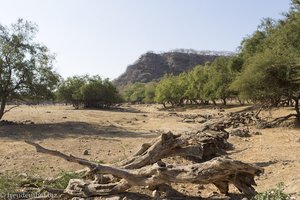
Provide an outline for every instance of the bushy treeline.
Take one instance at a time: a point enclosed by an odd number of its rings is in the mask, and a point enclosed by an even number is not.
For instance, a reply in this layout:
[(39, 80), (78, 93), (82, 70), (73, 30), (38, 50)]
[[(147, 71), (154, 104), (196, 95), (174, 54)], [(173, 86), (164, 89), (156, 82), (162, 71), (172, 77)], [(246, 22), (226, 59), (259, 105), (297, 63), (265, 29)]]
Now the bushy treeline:
[(153, 103), (155, 102), (154, 97), (155, 99), (155, 90), (157, 83), (153, 82), (149, 82), (151, 83), (137, 83), (130, 85), (129, 85), (122, 89), (121, 94), (122, 92), (122, 97), (124, 101), (134, 103)]
[(86, 107), (106, 107), (121, 100), (115, 87), (108, 79), (103, 80), (98, 76), (88, 77), (90, 76), (79, 76), (71, 77), (64, 81), (61, 77), (53, 68), (54, 56), (44, 44), (36, 42), (35, 37), (38, 29), (36, 24), (22, 19), (20, 19), (15, 23), (8, 26), (0, 24), (0, 120), (10, 110), (15, 106), (5, 110), (7, 103), (15, 102), (34, 103), (54, 101), (57, 96), (59, 100), (72, 103), (76, 107), (83, 105)]
[(221, 57), (214, 60), (214, 61), (203, 66), (200, 65), (196, 66), (192, 71), (182, 73), (176, 76), (170, 74), (166, 75), (157, 83), (152, 82), (150, 83), (136, 83), (129, 86), (123, 90), (123, 97), (125, 101), (135, 103), (154, 103), (152, 102), (160, 103), (167, 107), (167, 104), (171, 106), (180, 106), (186, 104), (207, 104), (211, 103), (216, 104), (217, 101), (221, 101), (225, 106), (228, 99), (237, 99), (242, 105), (243, 101), (239, 97), (238, 92), (231, 88), (232, 83), (240, 73), (242, 69), (242, 60), (238, 55), (233, 57)]
[(236, 57), (226, 58), (228, 57), (221, 57), (210, 63), (208, 63), (204, 66), (196, 66), (193, 70), (175, 76), (170, 74), (165, 76), (157, 83), (152, 82), (150, 83), (136, 83), (127, 87), (123, 92), (124, 101), (149, 103), (153, 102), (162, 103), (165, 107), (168, 103), (172, 106), (179, 106), (185, 104), (207, 104), (210, 102), (216, 104), (216, 100), (222, 100), (223, 104), (226, 104), (228, 98), (237, 97), (236, 93), (228, 88), (241, 68), (240, 59)]
[(276, 21), (269, 18), (262, 20), (261, 24), (253, 34), (242, 42), (241, 51), (239, 56), (242, 60), (242, 70), (233, 81), (231, 85), (231, 89), (237, 92), (238, 96), (243, 99), (249, 99), (255, 102), (259, 102), (267, 105), (274, 106), (285, 104), (293, 105), (296, 111), (298, 120), (300, 121), (299, 101), (300, 97), (300, 31), (300, 0), (292, 0), (290, 10), (285, 14), (283, 19)]
[(77, 108), (81, 105), (85, 107), (103, 108), (111, 106), (114, 103), (120, 102), (121, 100), (120, 96), (116, 88), (112, 83), (112, 82), (107, 79), (102, 80), (100, 76), (90, 76), (84, 75), (86, 76), (76, 76), (70, 77), (63, 81), (59, 87), (57, 93), (58, 100), (73, 104), (73, 106)]
[[(300, 14), (300, 0), (292, 0), (290, 10), (284, 14), (283, 19), (275, 21), (269, 18), (263, 19), (257, 30), (242, 41), (239, 51), (235, 56), (218, 58), (214, 61), (203, 66), (196, 66), (192, 71), (183, 73), (177, 76), (167, 75), (156, 85), (154, 101), (165, 105), (168, 103), (173, 106), (182, 105), (185, 103), (206, 103), (220, 101), (225, 105), (228, 98), (235, 98), (242, 103), (245, 100), (270, 106), (277, 106), (285, 104), (294, 106), (300, 121), (299, 101), (300, 97)], [(145, 100), (145, 89), (147, 85), (138, 83), (132, 86), (127, 92), (130, 91), (128, 96), (130, 100), (137, 99)]]
[(238, 58), (229, 58), (221, 57), (210, 63), (208, 63), (204, 66), (196, 66), (193, 70), (189, 72), (183, 73), (177, 76), (169, 75), (165, 76), (158, 84), (156, 88), (155, 97), (156, 102), (161, 103), (165, 106), (167, 102), (173, 106), (179, 106), (187, 103), (206, 104), (210, 101), (215, 104), (217, 100), (221, 100), (225, 105), (228, 98), (237, 97), (236, 92), (230, 89), (230, 85), (236, 76), (238, 72), (235, 68)]

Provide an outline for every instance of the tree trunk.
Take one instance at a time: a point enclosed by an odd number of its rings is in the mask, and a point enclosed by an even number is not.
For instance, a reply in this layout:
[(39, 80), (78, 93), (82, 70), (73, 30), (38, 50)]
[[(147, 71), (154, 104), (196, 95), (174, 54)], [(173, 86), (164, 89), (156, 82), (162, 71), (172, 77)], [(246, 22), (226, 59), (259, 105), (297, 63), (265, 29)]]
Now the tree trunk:
[(298, 122), (300, 122), (300, 115), (299, 102), (299, 98), (295, 98), (294, 101), (295, 99), (295, 108), (297, 115), (296, 117)]
[(226, 103), (226, 98), (223, 98), (222, 101), (223, 101), (223, 105), (226, 105), (227, 101)]
[(216, 131), (206, 130), (208, 131), (187, 135), (174, 135), (172, 132), (164, 133), (159, 137), (154, 140), (152, 144), (146, 143), (142, 145), (140, 150), (132, 156), (118, 163), (118, 167), (119, 166), (126, 169), (135, 169), (150, 165), (164, 158), (172, 157), (177, 156), (181, 156), (191, 161), (196, 162), (203, 162), (211, 159), (219, 155), (224, 154), (224, 150), (230, 145), (226, 141), (229, 137), (227, 133), (222, 131)]
[(191, 100), (194, 102), (198, 105), (199, 105), (199, 102), (196, 100)]
[(0, 120), (1, 120), (5, 112), (6, 101), (7, 101), (6, 97), (3, 97), (1, 100), (0, 115)]
[(238, 101), (241, 106), (245, 105), (244, 104), (244, 100), (243, 102), (240, 98), (237, 98)]
[(213, 104), (216, 105), (217, 105), (215, 100), (212, 100)]
[[(211, 155), (211, 151), (214, 151), (219, 148), (213, 143), (223, 145), (225, 135), (221, 132), (214, 131), (212, 132), (205, 132), (193, 133), (189, 136), (174, 135), (171, 133), (163, 134), (152, 144), (144, 144), (141, 149), (134, 156), (118, 166), (113, 166), (103, 165), (70, 155), (54, 150), (47, 149), (33, 142), (25, 141), (29, 144), (34, 146), (38, 152), (60, 157), (68, 161), (80, 164), (91, 169), (85, 177), (94, 177), (93, 180), (81, 179), (70, 179), (68, 187), (62, 192), (71, 196), (84, 197), (99, 196), (124, 192), (128, 189), (134, 186), (146, 186), (151, 190), (158, 190), (163, 185), (174, 183), (214, 184), (223, 193), (228, 194), (228, 184), (231, 183), (243, 193), (247, 195), (254, 195), (255, 191), (252, 185), (255, 185), (254, 177), (263, 172), (263, 169), (249, 164), (223, 157), (213, 158), (218, 155)], [(179, 165), (169, 165), (160, 160), (170, 156), (174, 157), (178, 156), (198, 158), (203, 162), (203, 158), (208, 156), (208, 161), (200, 163), (196, 163), (181, 166)], [(103, 174), (110, 174), (117, 179), (103, 183), (95, 177), (99, 176), (106, 176)]]

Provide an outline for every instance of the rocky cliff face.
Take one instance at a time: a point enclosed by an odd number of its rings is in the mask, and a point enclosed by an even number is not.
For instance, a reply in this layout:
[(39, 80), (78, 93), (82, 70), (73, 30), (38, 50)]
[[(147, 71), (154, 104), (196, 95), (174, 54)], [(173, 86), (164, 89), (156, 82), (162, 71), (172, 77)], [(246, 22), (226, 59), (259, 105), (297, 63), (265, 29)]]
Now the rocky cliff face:
[(185, 71), (187, 71), (199, 64), (204, 64), (208, 61), (211, 61), (220, 56), (216, 54), (206, 55), (202, 55), (198, 53), (182, 52), (170, 52), (158, 54), (150, 52), (144, 54), (133, 64), (127, 67), (126, 73), (124, 73), (114, 81), (117, 86), (124, 86), (131, 83), (140, 82), (146, 83), (152, 81), (158, 80), (166, 74), (172, 74), (176, 75)]

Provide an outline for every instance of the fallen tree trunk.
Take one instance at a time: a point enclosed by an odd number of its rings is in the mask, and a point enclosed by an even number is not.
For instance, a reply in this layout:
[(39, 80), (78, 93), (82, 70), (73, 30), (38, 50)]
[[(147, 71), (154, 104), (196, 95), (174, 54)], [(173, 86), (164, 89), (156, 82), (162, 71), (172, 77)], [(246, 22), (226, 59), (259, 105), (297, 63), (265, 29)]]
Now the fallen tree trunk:
[(201, 162), (209, 160), (217, 156), (221, 155), (225, 153), (224, 149), (226, 149), (229, 145), (226, 140), (227, 140), (229, 136), (227, 132), (219, 131), (207, 131), (203, 132), (199, 132), (182, 135), (175, 135), (170, 132), (163, 134), (159, 137), (151, 144), (147, 143), (142, 145), (140, 150), (135, 154), (127, 159), (122, 161), (117, 165), (127, 169), (135, 169), (140, 168), (144, 166), (152, 164), (164, 158), (178, 156), (180, 156), (192, 161), (197, 162)]
[(297, 118), (299, 116), (296, 114), (289, 114), (289, 115), (281, 117), (275, 118), (274, 120), (267, 122), (269, 121), (263, 121), (256, 126), (261, 129), (268, 128), (273, 128), (277, 127), (284, 122), (293, 117)]
[[(228, 184), (233, 183), (242, 193), (250, 195), (256, 193), (252, 186), (255, 185), (254, 176), (262, 172), (262, 169), (248, 164), (226, 158), (213, 158), (223, 153), (226, 146), (228, 145), (226, 141), (229, 135), (225, 132), (209, 131), (193, 133), (182, 136), (178, 135), (174, 135), (170, 132), (165, 134), (158, 138), (151, 144), (144, 144), (140, 150), (132, 157), (120, 163), (117, 167), (102, 165), (80, 158), (71, 155), (67, 155), (58, 151), (45, 148), (34, 142), (26, 141), (29, 144), (35, 146), (37, 152), (48, 154), (62, 158), (68, 161), (80, 164), (89, 168), (90, 170), (87, 177), (93, 177), (93, 180), (74, 179), (70, 181), (68, 186), (63, 193), (73, 196), (86, 197), (102, 195), (116, 194), (125, 191), (134, 186), (146, 186), (152, 190), (160, 190), (165, 191), (170, 183), (185, 183), (204, 184), (211, 183), (215, 184), (221, 193), (228, 193)], [(203, 162), (201, 163), (196, 163), (184, 166), (169, 165), (161, 161), (161, 159), (172, 156), (181, 156), (195, 162)], [(107, 174), (111, 175), (117, 179), (109, 179), (104, 185), (98, 177)]]
[(122, 179), (118, 183), (104, 184), (98, 184), (90, 181), (86, 181), (79, 179), (75, 179), (69, 183), (68, 187), (64, 192), (71, 195), (83, 197), (102, 195), (109, 195), (124, 192), (132, 186), (146, 186), (150, 189), (155, 190), (160, 190), (160, 186), (172, 183), (182, 183), (205, 184), (214, 183), (221, 193), (228, 194), (228, 187), (230, 183), (239, 189), (243, 193), (247, 195), (252, 195), (256, 193), (252, 185), (255, 185), (254, 178), (255, 175), (259, 175), (262, 171), (260, 168), (237, 161), (225, 158), (215, 158), (211, 160), (203, 163), (194, 164), (183, 166), (169, 166), (163, 162), (157, 162), (151, 166), (147, 166), (139, 169), (129, 170), (118, 168), (98, 165), (96, 169), (99, 173), (106, 173), (114, 175)]

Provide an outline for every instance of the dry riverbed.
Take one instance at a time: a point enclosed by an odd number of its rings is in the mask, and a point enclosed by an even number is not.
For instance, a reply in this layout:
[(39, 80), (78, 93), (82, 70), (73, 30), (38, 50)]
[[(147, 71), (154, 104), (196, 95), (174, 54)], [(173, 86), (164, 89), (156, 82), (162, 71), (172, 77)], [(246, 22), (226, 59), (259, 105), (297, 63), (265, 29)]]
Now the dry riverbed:
[[(33, 147), (26, 144), (23, 140), (31, 140), (37, 142), (46, 147), (102, 163), (113, 164), (127, 157), (139, 149), (140, 145), (158, 136), (163, 132), (170, 131), (177, 133), (182, 133), (193, 130), (197, 130), (199, 123), (184, 123), (180, 117), (169, 113), (173, 112), (184, 114), (217, 114), (220, 109), (206, 108), (179, 109), (172, 111), (161, 110), (161, 105), (123, 105), (120, 109), (108, 110), (76, 110), (69, 106), (57, 105), (53, 106), (46, 105), (44, 106), (21, 106), (12, 110), (5, 115), (3, 119), (23, 124), (0, 125), (0, 173), (25, 173), (37, 175), (43, 177), (54, 177), (63, 170), (68, 171), (82, 169), (80, 165), (67, 162), (59, 158), (37, 153)], [(229, 142), (233, 144), (235, 148), (229, 152), (228, 157), (250, 163), (255, 163), (265, 169), (265, 173), (257, 179), (257, 191), (261, 192), (273, 187), (280, 182), (284, 182), (287, 187), (285, 192), (292, 193), (300, 193), (300, 128), (273, 128), (271, 129), (258, 130), (263, 134), (245, 138), (235, 136), (229, 137)], [(182, 192), (195, 196), (209, 196), (218, 190), (210, 184), (202, 187), (190, 185), (179, 185), (175, 187)], [(267, 112), (262, 114), (266, 117), (274, 117), (288, 114), (294, 110), (286, 108), (277, 110), (271, 113)], [(225, 108), (225, 112), (235, 112), (248, 108), (246, 107)], [(238, 193), (233, 187), (231, 192)], [(83, 155), (87, 149), (88, 155)]]

